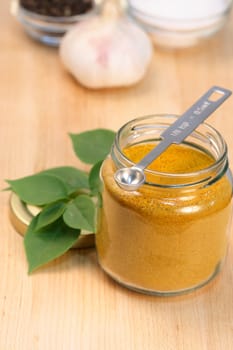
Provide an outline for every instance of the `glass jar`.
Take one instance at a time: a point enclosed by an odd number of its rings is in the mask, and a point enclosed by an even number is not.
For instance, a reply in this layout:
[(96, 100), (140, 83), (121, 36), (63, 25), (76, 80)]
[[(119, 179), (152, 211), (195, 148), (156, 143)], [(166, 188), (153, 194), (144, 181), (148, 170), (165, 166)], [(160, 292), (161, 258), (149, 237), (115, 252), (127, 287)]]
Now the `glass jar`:
[[(49, 46), (58, 46), (63, 36), (73, 25), (94, 15), (97, 11), (97, 2), (90, 0), (85, 1), (81, 0), (77, 0), (76, 2), (82, 4), (82, 5), (74, 7), (76, 1), (59, 0), (57, 1), (52, 0), (48, 1), (43, 1), (44, 7), (40, 0), (31, 1), (27, 0), (26, 1), (20, 0), (12, 0), (12, 12), (23, 26), (29, 36)], [(48, 6), (50, 2), (52, 6)]]
[(141, 117), (132, 121), (123, 126), (118, 132), (110, 155), (103, 163), (101, 173), (104, 186), (103, 193), (103, 204), (99, 217), (99, 225), (96, 236), (96, 243), (99, 262), (104, 271), (121, 284), (131, 289), (149, 294), (168, 295), (178, 294), (191, 291), (205, 284), (213, 278), (221, 268), (226, 255), (231, 212), (232, 184), (231, 173), (228, 166), (227, 147), (221, 135), (212, 127), (207, 124), (203, 123), (180, 145), (172, 145), (156, 160), (145, 170), (146, 183), (137, 190), (132, 192), (121, 189), (114, 180), (114, 174), (117, 168), (135, 165), (160, 140), (162, 132), (175, 121), (176, 117), (170, 115)]
[(143, 2), (139, 0), (128, 0), (129, 9), (128, 10), (130, 15), (134, 18), (147, 30), (155, 44), (166, 47), (175, 48), (189, 47), (195, 45), (218, 32), (226, 22), (232, 5), (232, 0), (197, 0), (193, 1), (179, 0), (172, 1), (168, 0), (158, 1), (144, 0)]

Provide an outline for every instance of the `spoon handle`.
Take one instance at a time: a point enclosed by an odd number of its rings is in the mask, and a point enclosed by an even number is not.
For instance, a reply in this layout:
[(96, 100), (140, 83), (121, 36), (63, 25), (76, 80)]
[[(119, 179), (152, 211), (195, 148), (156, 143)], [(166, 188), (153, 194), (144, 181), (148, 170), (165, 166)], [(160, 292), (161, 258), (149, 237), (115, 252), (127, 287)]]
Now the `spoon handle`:
[(213, 86), (199, 99), (180, 117), (169, 127), (163, 132), (161, 136), (162, 140), (159, 144), (146, 155), (136, 166), (137, 168), (144, 169), (155, 159), (167, 148), (173, 143), (178, 144), (180, 143), (197, 128), (198, 124), (199, 125), (222, 104), (232, 93), (230, 90), (216, 86)]

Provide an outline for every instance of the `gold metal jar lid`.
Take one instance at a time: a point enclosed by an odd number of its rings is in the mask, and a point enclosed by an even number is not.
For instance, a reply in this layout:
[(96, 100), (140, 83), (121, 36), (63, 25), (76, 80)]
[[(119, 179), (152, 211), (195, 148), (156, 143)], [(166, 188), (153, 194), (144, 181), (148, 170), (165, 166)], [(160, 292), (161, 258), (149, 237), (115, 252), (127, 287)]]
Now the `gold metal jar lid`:
[[(13, 192), (10, 198), (10, 219), (13, 226), (19, 234), (20, 233), (23, 237), (26, 232), (27, 228), (29, 225), (33, 217), (39, 213), (40, 208), (35, 206), (29, 205), (25, 203)], [(94, 234), (86, 231), (82, 231), (77, 241), (72, 248), (78, 248), (80, 249), (85, 248), (90, 248), (95, 246), (95, 241)]]

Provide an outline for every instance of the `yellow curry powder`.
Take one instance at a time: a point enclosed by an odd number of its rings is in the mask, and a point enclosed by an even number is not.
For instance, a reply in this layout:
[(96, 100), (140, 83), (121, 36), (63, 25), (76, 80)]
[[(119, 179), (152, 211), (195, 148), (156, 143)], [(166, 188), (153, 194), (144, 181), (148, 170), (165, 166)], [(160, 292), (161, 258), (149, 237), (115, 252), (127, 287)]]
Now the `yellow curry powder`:
[[(133, 288), (150, 291), (169, 292), (185, 290), (199, 285), (210, 279), (218, 269), (226, 253), (227, 241), (227, 228), (229, 220), (232, 191), (230, 181), (226, 175), (208, 186), (198, 185), (186, 187), (168, 188), (149, 185), (142, 186), (138, 191), (130, 192), (125, 191), (118, 187), (114, 180), (113, 175), (116, 169), (114, 164), (110, 157), (105, 160), (102, 169), (102, 176), (104, 184), (103, 201), (103, 207), (100, 214), (100, 225), (96, 238), (96, 242), (100, 264), (107, 273), (120, 282)], [(150, 165), (149, 169), (156, 171), (175, 174), (195, 172), (208, 167), (214, 163), (214, 159), (209, 155), (195, 148), (184, 145), (172, 145)], [(138, 144), (125, 149), (124, 153), (130, 160), (137, 162), (154, 147), (154, 144)], [(149, 175), (146, 180), (153, 182), (153, 175)]]

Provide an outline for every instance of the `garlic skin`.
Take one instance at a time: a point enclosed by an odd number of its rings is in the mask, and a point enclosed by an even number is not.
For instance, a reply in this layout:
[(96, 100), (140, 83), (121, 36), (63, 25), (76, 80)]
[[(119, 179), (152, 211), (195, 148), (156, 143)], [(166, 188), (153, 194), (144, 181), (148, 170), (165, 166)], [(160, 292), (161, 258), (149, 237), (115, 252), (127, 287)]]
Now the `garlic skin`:
[(89, 88), (95, 89), (113, 87), (128, 86), (136, 83), (144, 77), (152, 56), (152, 44), (146, 33), (132, 21), (124, 15), (113, 15), (114, 11), (107, 15), (99, 15), (75, 25), (62, 39), (59, 52), (62, 62), (69, 72), (83, 85)]

